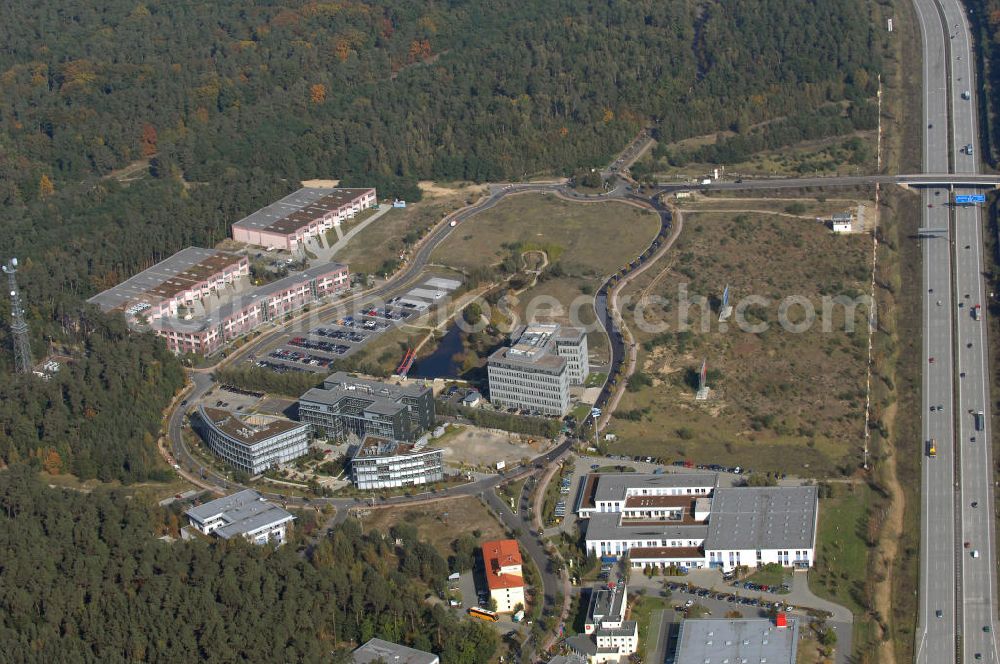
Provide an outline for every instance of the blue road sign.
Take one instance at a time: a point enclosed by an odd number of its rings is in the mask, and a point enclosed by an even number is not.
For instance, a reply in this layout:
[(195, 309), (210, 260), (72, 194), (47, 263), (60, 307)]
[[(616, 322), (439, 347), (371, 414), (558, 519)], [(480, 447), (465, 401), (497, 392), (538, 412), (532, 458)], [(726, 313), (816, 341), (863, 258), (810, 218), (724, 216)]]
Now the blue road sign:
[(985, 203), (986, 197), (984, 194), (974, 194), (970, 195), (956, 195), (955, 200), (956, 204), (964, 204)]

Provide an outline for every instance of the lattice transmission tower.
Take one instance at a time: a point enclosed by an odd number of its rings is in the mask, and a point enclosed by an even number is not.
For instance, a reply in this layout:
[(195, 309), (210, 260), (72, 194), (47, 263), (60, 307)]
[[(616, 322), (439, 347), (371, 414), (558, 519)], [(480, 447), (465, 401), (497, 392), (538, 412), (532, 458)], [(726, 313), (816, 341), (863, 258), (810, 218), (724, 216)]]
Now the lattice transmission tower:
[(8, 275), (10, 296), (12, 304), (11, 311), (12, 320), (11, 324), (12, 340), (15, 358), (15, 372), (24, 374), (29, 373), (32, 367), (28, 326), (26, 322), (18, 288), (16, 280), (16, 275), (18, 263), (16, 258), (11, 258), (7, 264), (2, 266), (3, 272)]

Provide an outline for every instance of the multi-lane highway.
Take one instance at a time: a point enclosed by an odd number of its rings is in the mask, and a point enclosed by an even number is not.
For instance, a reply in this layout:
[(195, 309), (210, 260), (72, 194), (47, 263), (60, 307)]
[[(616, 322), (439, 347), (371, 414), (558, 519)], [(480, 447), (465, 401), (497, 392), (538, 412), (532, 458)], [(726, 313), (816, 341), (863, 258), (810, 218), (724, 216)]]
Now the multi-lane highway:
[[(914, 452), (925, 456), (922, 474), (921, 580), (919, 610), (920, 633), (917, 644), (917, 661), (928, 664), (950, 662), (955, 659), (958, 618), (954, 485), (955, 465), (952, 418), (953, 410), (953, 361), (951, 277), (947, 191), (926, 189), (922, 191), (923, 228), (943, 229), (941, 237), (923, 242), (923, 308), (924, 312), (922, 398), (923, 414), (922, 443)], [(917, 0), (916, 5), (924, 44), (923, 81), (923, 171), (941, 173), (949, 171), (947, 86), (944, 38), (934, 0)]]
[[(985, 661), (999, 662), (993, 630), (995, 623), (995, 554), (987, 343), (983, 265), (982, 219), (978, 208), (949, 205), (949, 189), (924, 189), (922, 227), (944, 231), (923, 243), (924, 330), (923, 387), (923, 436), (921, 586), (916, 658), (918, 662)], [(977, 182), (979, 172), (973, 58), (967, 20), (959, 0), (915, 0), (923, 40), (924, 172), (933, 173), (953, 172), (957, 181)], [(937, 453), (933, 458), (928, 452), (932, 440)], [(972, 193), (959, 188), (952, 193)]]
[[(958, 513), (963, 545), (960, 555), (962, 625), (959, 651), (962, 661), (1000, 662), (993, 628), (996, 624), (996, 568), (989, 387), (989, 355), (987, 345), (984, 270), (983, 220), (978, 207), (955, 207), (953, 221), (956, 315), (956, 357), (959, 373), (957, 382), (956, 423), (959, 469)], [(949, 44), (948, 55), (950, 82), (948, 97), (951, 106), (953, 171), (958, 174), (976, 174), (979, 170), (974, 56), (966, 14), (960, 0), (939, 0), (944, 28)]]

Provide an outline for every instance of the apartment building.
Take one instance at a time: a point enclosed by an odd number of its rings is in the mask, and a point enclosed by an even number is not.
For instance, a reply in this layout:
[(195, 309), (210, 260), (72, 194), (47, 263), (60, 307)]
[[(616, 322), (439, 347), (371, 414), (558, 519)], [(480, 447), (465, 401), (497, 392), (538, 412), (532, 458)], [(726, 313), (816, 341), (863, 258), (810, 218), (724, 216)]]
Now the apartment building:
[(203, 534), (228, 539), (239, 536), (259, 545), (270, 543), (281, 545), (287, 541), (287, 528), (295, 517), (283, 509), (268, 502), (258, 493), (250, 489), (246, 489), (192, 508), (185, 512), (190, 525)]
[(432, 389), (420, 383), (394, 384), (358, 377), (340, 371), (327, 377), (322, 387), (310, 389), (299, 398), (299, 418), (330, 439), (343, 440), (352, 433), (361, 438), (369, 435), (392, 440), (413, 441), (433, 426), (435, 414)]
[(336, 225), (377, 204), (375, 188), (350, 188), (304, 187), (278, 201), (232, 224), (232, 234), (234, 240), (256, 246), (293, 252), (303, 247), (309, 240), (322, 234)]
[(443, 480), (443, 450), (426, 447), (425, 439), (420, 439), (415, 444), (371, 436), (366, 436), (359, 445), (352, 449), (350, 465), (351, 478), (358, 489), (371, 490), (415, 486), (436, 482)]
[(488, 381), (491, 404), (504, 408), (515, 408), (529, 412), (562, 417), (570, 410), (569, 387), (574, 384), (581, 384), (589, 373), (585, 332), (575, 328), (564, 328), (557, 324), (534, 324), (523, 328), (515, 334), (512, 346), (498, 349), (488, 359)]
[(307, 453), (309, 448), (309, 425), (279, 418), (269, 418), (257, 415), (241, 417), (232, 412), (200, 405), (191, 418), (191, 424), (212, 451), (232, 467), (252, 475), (258, 475), (271, 468), (299, 457)]
[(513, 613), (518, 605), (525, 606), (525, 586), (522, 568), (522, 559), (517, 541), (508, 539), (484, 542), (482, 546), (482, 552), (485, 569), (485, 575), (491, 598), (496, 604), (497, 613)]

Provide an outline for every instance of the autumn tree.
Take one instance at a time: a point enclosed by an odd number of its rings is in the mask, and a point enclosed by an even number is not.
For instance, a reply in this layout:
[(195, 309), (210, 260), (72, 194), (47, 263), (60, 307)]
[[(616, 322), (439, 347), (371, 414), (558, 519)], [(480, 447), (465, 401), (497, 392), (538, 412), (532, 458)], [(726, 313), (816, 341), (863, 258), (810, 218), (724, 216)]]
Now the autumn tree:
[(320, 83), (312, 85), (310, 89), (310, 98), (313, 104), (321, 104), (325, 101), (327, 92), (326, 86)]
[(152, 156), (157, 153), (158, 136), (156, 128), (151, 123), (144, 123), (141, 135), (141, 152), (142, 156), (147, 158)]
[(62, 473), (62, 460), (56, 449), (49, 449), (43, 460), (43, 468), (49, 475), (56, 475)]
[(53, 194), (55, 190), (54, 185), (47, 174), (43, 174), (39, 180), (38, 189), (40, 198), (45, 198)]

